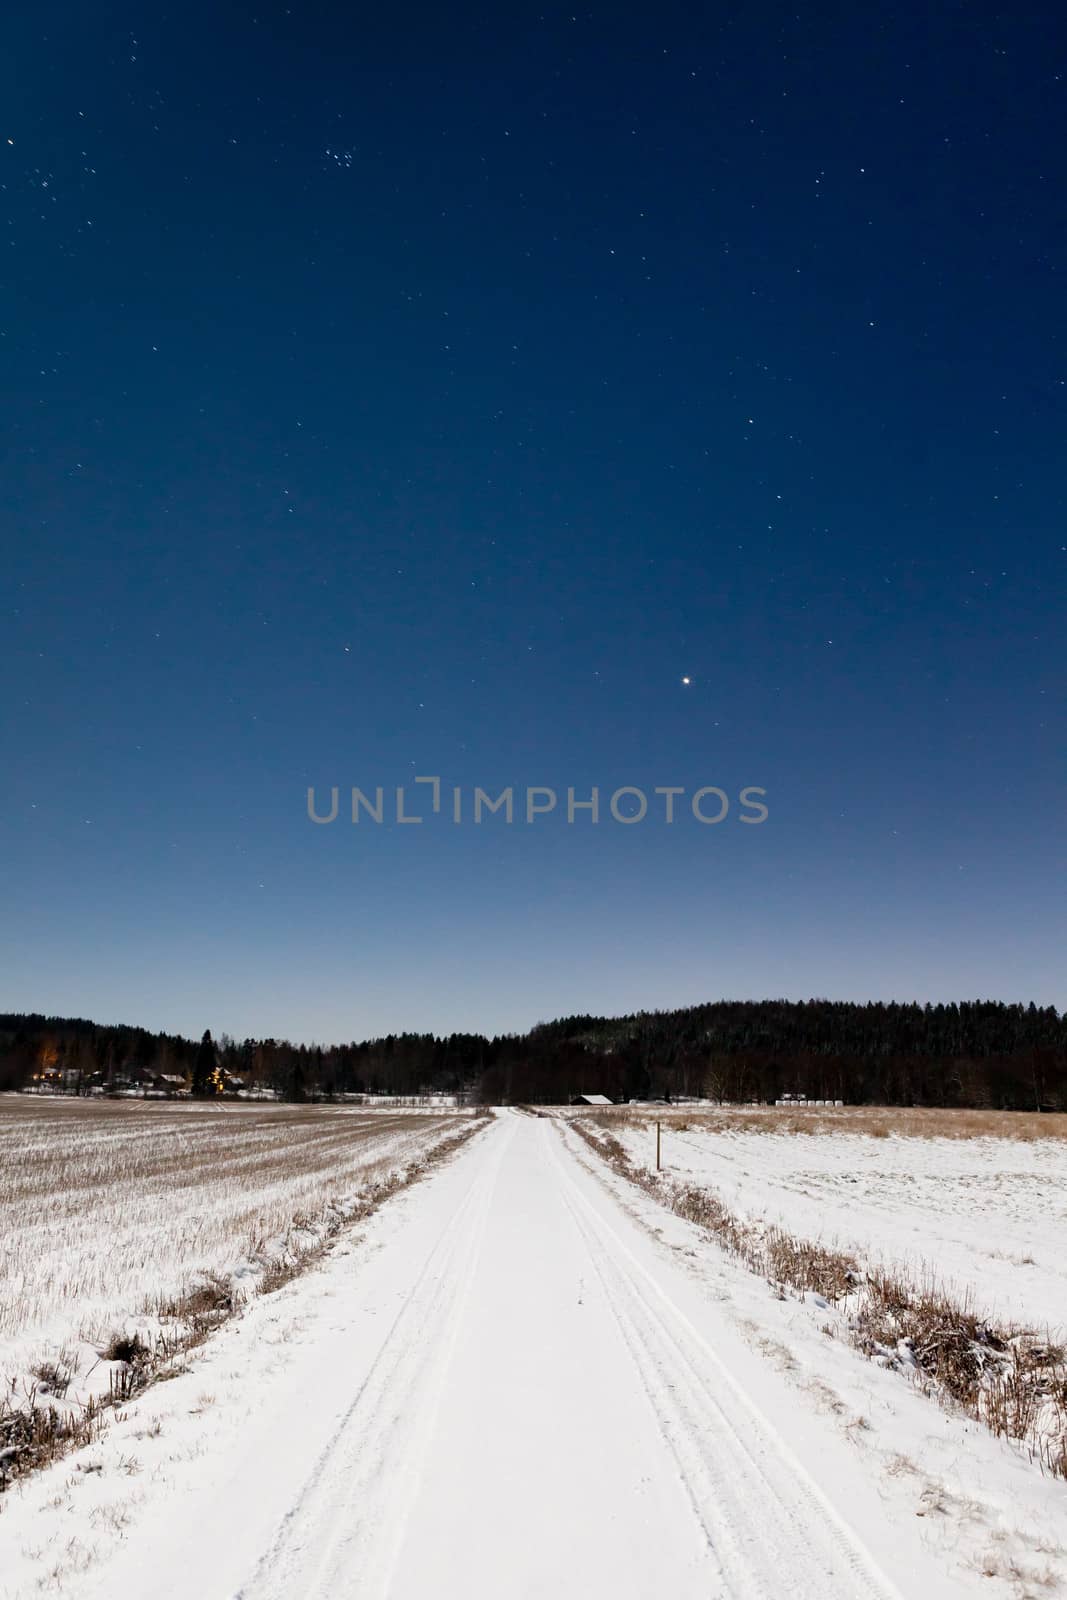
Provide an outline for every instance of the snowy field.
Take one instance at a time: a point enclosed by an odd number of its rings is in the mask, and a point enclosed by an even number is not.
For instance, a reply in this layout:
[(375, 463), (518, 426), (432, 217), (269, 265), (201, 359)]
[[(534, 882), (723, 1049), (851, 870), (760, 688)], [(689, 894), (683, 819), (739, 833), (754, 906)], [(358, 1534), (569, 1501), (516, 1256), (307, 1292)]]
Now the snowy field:
[[(661, 1108), (661, 1159), (668, 1176), (714, 1188), (741, 1217), (775, 1223), (802, 1237), (852, 1250), (865, 1262), (899, 1263), (970, 1300), (984, 1315), (1046, 1331), (1067, 1330), (1067, 1117), (1016, 1117), (1011, 1114), (870, 1111), (812, 1112), (677, 1111)], [(654, 1167), (656, 1112), (634, 1108), (598, 1114), (596, 1120), (619, 1139), (633, 1163)]]
[(115, 1330), (159, 1327), (167, 1308), (210, 1274), (224, 1280), (239, 1293), (252, 1290), (271, 1263), (300, 1256), (327, 1235), (347, 1206), (464, 1125), (462, 1116), (308, 1107), (172, 1104), (14, 1096), (0, 1096), (0, 1398), (17, 1405), (31, 1388), (42, 1394), (48, 1381), (68, 1404), (107, 1390), (111, 1365), (100, 1357)]
[(1016, 1600), (1065, 1592), (1065, 1483), (1051, 1480), (980, 1426), (945, 1410), (822, 1329), (826, 1316), (798, 1298), (778, 1295), (700, 1230), (606, 1167), (562, 1117), (501, 1112), (455, 1154), (336, 1241), (319, 1266), (252, 1303), (191, 1354), (185, 1370), (137, 1395), (90, 1447), (15, 1483), (0, 1499), (0, 1600), (33, 1600), (43, 1592), (82, 1600), (408, 1600), (643, 1600), (662, 1594), (678, 1600)]

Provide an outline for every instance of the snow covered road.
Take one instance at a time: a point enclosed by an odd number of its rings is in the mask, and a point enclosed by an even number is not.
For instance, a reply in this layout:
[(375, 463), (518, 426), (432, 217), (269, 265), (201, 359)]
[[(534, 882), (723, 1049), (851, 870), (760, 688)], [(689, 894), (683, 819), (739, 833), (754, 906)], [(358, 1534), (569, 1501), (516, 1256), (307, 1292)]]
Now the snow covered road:
[(773, 1593), (786, 1560), (797, 1600), (897, 1596), (857, 1537), (834, 1515), (778, 1437), (756, 1415), (679, 1309), (634, 1258), (565, 1153), (551, 1123), (516, 1116), (484, 1147), (476, 1176), (423, 1268), (384, 1345), (380, 1362), (357, 1397), (252, 1580), (241, 1589), (242, 1600), (388, 1595), (403, 1600), (432, 1595), (717, 1595), (756, 1600)]
[[(371, 1225), (370, 1247), (344, 1251), (218, 1336), (229, 1343), (213, 1427), (158, 1467), (127, 1532), (63, 1576), (63, 1593), (121, 1600), (328, 1600), (531, 1600), (535, 1597), (701, 1600), (899, 1600), (921, 1594), (936, 1600), (990, 1591), (977, 1574), (968, 1582), (923, 1541), (920, 1523), (893, 1515), (839, 1430), (792, 1399), (786, 1419), (783, 1382), (762, 1357), (744, 1348), (705, 1284), (630, 1214), (580, 1157), (575, 1136), (554, 1120), (504, 1112), (451, 1162), (390, 1206)], [(32, 1487), (0, 1517), (0, 1541), (22, 1534), (21, 1565), (45, 1510)], [(161, 1404), (191, 1374), (146, 1395)], [(0, 1587), (4, 1599), (33, 1592), (17, 1583)]]

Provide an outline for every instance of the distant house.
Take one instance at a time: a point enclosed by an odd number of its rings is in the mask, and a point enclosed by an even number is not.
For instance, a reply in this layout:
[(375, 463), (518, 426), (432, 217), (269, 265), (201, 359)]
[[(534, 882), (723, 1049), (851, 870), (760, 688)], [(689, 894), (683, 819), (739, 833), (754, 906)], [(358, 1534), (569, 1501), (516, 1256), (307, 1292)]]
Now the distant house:
[(571, 1104), (578, 1105), (582, 1104), (600, 1106), (611, 1106), (614, 1102), (604, 1094), (579, 1094), (572, 1097)]
[(155, 1087), (167, 1093), (172, 1094), (184, 1092), (189, 1087), (184, 1075), (169, 1073), (157, 1073), (155, 1077)]
[(183, 1074), (159, 1072), (153, 1068), (134, 1064), (109, 1072), (105, 1070), (95, 1073), (90, 1081), (93, 1089), (96, 1093), (133, 1094), (151, 1097), (163, 1094), (170, 1096), (187, 1092), (188, 1084)]

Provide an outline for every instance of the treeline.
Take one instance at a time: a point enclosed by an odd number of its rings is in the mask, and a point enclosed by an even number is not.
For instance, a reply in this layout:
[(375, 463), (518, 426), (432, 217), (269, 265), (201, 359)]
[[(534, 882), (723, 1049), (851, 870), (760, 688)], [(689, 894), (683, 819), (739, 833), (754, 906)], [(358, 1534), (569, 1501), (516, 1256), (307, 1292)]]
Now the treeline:
[(290, 1100), (330, 1098), (351, 1093), (402, 1095), (456, 1093), (478, 1103), (566, 1103), (580, 1093), (602, 1093), (615, 1100), (694, 1096), (733, 1102), (774, 1100), (787, 1093), (859, 1103), (1067, 1111), (1067, 1019), (1054, 1008), (983, 1002), (939, 1005), (813, 1001), (719, 1001), (683, 1009), (613, 1018), (577, 1016), (539, 1025), (521, 1036), (403, 1034), (327, 1047), (250, 1039), (194, 1040), (135, 1028), (36, 1015), (0, 1014), (0, 1089), (46, 1082), (76, 1093), (129, 1081), (138, 1071), (205, 1088), (207, 1065), (215, 1064), (208, 1092), (270, 1091)]

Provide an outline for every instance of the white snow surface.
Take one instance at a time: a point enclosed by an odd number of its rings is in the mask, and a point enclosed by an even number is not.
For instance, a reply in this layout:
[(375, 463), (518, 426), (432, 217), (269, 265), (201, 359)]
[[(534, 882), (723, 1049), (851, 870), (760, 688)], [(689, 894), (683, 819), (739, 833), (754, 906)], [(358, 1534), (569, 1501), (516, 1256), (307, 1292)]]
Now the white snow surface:
[[(855, 1249), (864, 1261), (900, 1262), (971, 1299), (980, 1314), (1067, 1336), (1067, 1139), (876, 1137), (840, 1131), (806, 1134), (743, 1131), (724, 1124), (712, 1132), (695, 1120), (683, 1131), (662, 1120), (662, 1166), (669, 1177), (711, 1187), (744, 1217), (778, 1224), (800, 1236)], [(655, 1124), (643, 1130), (603, 1123), (623, 1145), (631, 1161), (651, 1169), (655, 1161)]]
[(652, 1600), (935, 1600), (1054, 1592), (1067, 1575), (1063, 1484), (1047, 1480), (976, 1425), (949, 1414), (820, 1329), (811, 1304), (780, 1299), (697, 1230), (607, 1170), (562, 1120), (503, 1112), (453, 1158), (340, 1239), (318, 1265), (274, 1294), (259, 1297), (192, 1355), (188, 1372), (145, 1392), (99, 1443), (16, 1485), (0, 1499), (0, 1600), (25, 1600), (50, 1591), (81, 1600), (429, 1600)]

